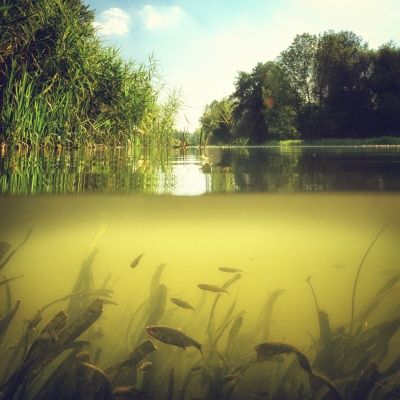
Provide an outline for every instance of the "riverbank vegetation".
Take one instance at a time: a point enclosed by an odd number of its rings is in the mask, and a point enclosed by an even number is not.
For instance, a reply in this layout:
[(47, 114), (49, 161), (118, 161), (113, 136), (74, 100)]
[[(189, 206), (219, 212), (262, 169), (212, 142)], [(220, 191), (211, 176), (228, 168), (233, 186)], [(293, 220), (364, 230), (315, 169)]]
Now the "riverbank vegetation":
[(278, 56), (275, 60), (257, 64), (251, 72), (238, 72), (235, 83), (235, 91), (228, 97), (214, 101), (207, 105), (200, 120), (201, 127), (196, 134), (203, 143), (238, 143), (261, 144), (271, 140), (299, 139), (308, 140), (352, 138), (358, 140), (366, 138), (378, 138), (382, 136), (400, 136), (400, 48), (391, 42), (383, 45), (377, 50), (370, 49), (362, 38), (349, 31), (335, 32), (329, 31), (317, 36), (306, 33), (296, 36), (291, 45)]
[(162, 96), (164, 100), (160, 100), (163, 85), (157, 73), (157, 67), (151, 58), (148, 65), (123, 60), (117, 49), (102, 45), (93, 25), (95, 13), (79, 0), (19, 0), (0, 5), (1, 28), (0, 43), (0, 143), (16, 146), (54, 146), (61, 147), (100, 143), (110, 145), (140, 144), (147, 145), (153, 143), (165, 145), (172, 141), (175, 117), (179, 107), (179, 96), (174, 92)]

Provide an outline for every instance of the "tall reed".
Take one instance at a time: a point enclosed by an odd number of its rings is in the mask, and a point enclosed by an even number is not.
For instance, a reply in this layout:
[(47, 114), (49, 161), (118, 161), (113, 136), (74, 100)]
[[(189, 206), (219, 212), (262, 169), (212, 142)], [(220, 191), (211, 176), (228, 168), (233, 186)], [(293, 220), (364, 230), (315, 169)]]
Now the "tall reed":
[(93, 26), (94, 13), (79, 0), (18, 0), (11, 4), (0, 7), (2, 25), (0, 40), (0, 141), (12, 145), (21, 144), (31, 146), (77, 146), (90, 143), (99, 143), (111, 145), (143, 144), (148, 145), (169, 144), (174, 130), (174, 122), (179, 103), (176, 95), (169, 96), (165, 102), (160, 101), (163, 86), (157, 74), (157, 66), (151, 57), (147, 65), (124, 60), (116, 48), (104, 46), (100, 41)]

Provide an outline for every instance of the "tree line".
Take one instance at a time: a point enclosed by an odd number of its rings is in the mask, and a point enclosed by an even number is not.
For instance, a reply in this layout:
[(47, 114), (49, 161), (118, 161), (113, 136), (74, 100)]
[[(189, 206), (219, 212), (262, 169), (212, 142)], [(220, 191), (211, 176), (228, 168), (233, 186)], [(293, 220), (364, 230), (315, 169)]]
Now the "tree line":
[(257, 64), (251, 72), (238, 72), (235, 81), (235, 90), (231, 95), (207, 105), (200, 119), (200, 127), (196, 134), (202, 143), (260, 144), (270, 140), (295, 139), (313, 140), (323, 138), (359, 138), (390, 136), (400, 136), (400, 48), (392, 42), (383, 45), (376, 50), (370, 49), (364, 39), (349, 31), (328, 31), (317, 36), (307, 33), (297, 35), (289, 47), (281, 53), (275, 60)]

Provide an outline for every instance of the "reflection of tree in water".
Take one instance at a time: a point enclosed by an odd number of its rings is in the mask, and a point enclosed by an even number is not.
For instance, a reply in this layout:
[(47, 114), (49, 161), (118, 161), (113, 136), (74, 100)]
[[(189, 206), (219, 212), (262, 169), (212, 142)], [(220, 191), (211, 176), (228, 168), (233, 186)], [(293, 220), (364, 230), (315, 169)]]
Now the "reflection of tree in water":
[(231, 162), (233, 167), (237, 189), (239, 191), (247, 192), (252, 191), (278, 191), (283, 188), (290, 191), (298, 189), (298, 175), (297, 166), (299, 155), (298, 147), (295, 151), (286, 152), (279, 148), (250, 148), (247, 154), (231, 154)]
[(0, 156), (0, 193), (15, 194), (107, 192), (130, 193), (173, 194), (177, 177), (174, 177), (173, 166), (175, 162), (182, 163), (189, 166), (199, 166), (207, 181), (207, 192), (292, 192), (299, 191), (306, 192), (356, 190), (400, 190), (400, 164), (397, 150), (384, 149), (324, 148), (278, 146), (259, 148), (244, 147), (226, 148), (188, 149), (187, 153), (181, 153), (177, 150), (148, 149), (144, 151), (117, 148), (111, 149), (103, 148), (56, 152), (32, 152), (28, 153), (16, 152)]
[(310, 148), (304, 151), (299, 163), (299, 170), (301, 178), (301, 182), (300, 189), (310, 191), (335, 190), (399, 190), (400, 186), (399, 176), (400, 170), (400, 164), (398, 161), (398, 154), (380, 151), (368, 152), (363, 150), (345, 149), (346, 148), (325, 150), (321, 149), (315, 150)]
[(397, 152), (367, 151), (363, 149), (353, 149), (340, 148), (332, 149), (296, 147), (269, 147), (271, 148), (222, 149), (214, 149), (213, 157), (214, 161), (212, 172), (212, 191), (217, 192), (283, 191), (288, 192), (298, 191), (307, 192), (314, 192), (332, 190), (400, 190), (400, 167)]

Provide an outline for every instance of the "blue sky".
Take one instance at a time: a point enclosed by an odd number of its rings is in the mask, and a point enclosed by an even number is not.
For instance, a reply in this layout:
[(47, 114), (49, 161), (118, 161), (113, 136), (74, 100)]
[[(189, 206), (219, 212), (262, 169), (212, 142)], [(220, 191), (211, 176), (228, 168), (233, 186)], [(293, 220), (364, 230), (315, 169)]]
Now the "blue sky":
[(181, 89), (184, 105), (178, 120), (178, 127), (192, 131), (198, 126), (198, 120), (206, 104), (231, 93), (238, 70), (250, 71), (257, 62), (271, 60), (289, 45), (296, 34), (305, 32), (320, 33), (326, 30), (351, 30), (365, 39), (373, 49), (392, 39), (400, 45), (400, 0), (228, 0), (85, 0), (96, 13), (96, 25), (103, 40), (119, 47), (123, 56), (144, 62), (152, 53), (159, 62), (161, 74), (168, 87)]

